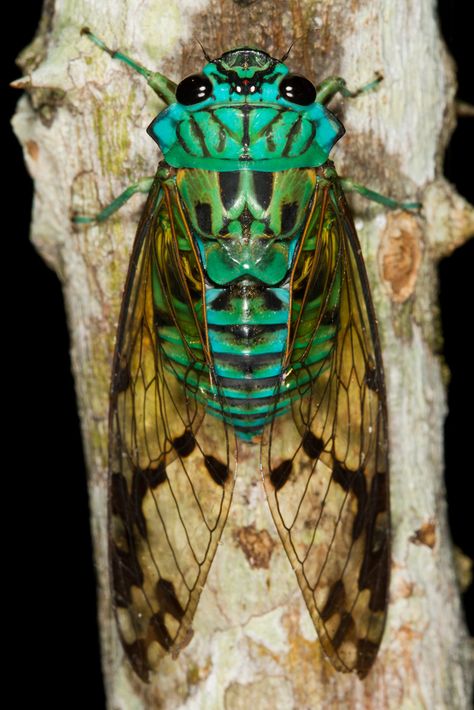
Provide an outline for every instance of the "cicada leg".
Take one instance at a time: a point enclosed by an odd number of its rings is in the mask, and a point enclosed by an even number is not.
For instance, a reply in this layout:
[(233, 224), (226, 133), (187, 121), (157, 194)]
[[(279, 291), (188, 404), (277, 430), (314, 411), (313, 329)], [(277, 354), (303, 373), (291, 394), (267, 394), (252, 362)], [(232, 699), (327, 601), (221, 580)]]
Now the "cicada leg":
[(361, 184), (355, 182), (349, 178), (340, 178), (340, 183), (344, 192), (354, 191), (368, 199), (383, 205), (391, 209), (401, 209), (408, 210), (419, 209), (422, 207), (422, 203), (418, 202), (401, 202), (372, 190)]
[(81, 224), (85, 224), (102, 222), (106, 220), (114, 213), (120, 209), (131, 197), (137, 193), (148, 193), (151, 188), (155, 177), (144, 177), (128, 187), (117, 197), (102, 210), (93, 216), (79, 215), (75, 215), (72, 220), (74, 223)]
[(161, 73), (151, 71), (129, 56), (118, 50), (111, 50), (106, 44), (86, 27), (81, 30), (81, 34), (87, 36), (94, 44), (107, 53), (113, 58), (123, 62), (146, 79), (148, 84), (163, 101), (168, 105), (175, 101), (176, 84)]
[(359, 88), (351, 91), (347, 86), (346, 82), (342, 77), (336, 76), (332, 76), (327, 78), (318, 85), (316, 91), (317, 91), (315, 101), (324, 105), (330, 102), (338, 92), (344, 97), (353, 98), (376, 89), (383, 79), (382, 74), (376, 74), (375, 79)]

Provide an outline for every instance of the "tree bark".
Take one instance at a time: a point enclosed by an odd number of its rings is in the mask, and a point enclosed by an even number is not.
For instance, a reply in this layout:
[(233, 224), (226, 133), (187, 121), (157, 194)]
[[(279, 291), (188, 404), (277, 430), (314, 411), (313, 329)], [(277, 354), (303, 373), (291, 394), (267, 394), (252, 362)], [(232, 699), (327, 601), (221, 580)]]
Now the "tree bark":
[[(104, 674), (109, 708), (259, 708), (411, 708), (468, 709), (472, 670), (467, 634), (462, 621), (447, 520), (443, 480), (443, 420), (446, 410), (437, 309), (437, 261), (462, 243), (474, 230), (474, 211), (441, 176), (443, 152), (454, 126), (454, 69), (438, 32), (434, 0), (367, 0), (363, 3), (286, 0), (276, 4), (266, 0), (81, 0), (46, 0), (43, 19), (36, 39), (22, 55), (24, 78), (16, 84), (27, 90), (13, 122), (36, 186), (31, 239), (62, 281), (71, 332), (73, 364), (89, 475), (91, 517), (98, 575)], [(137, 196), (114, 217), (100, 226), (72, 228), (71, 212), (95, 213), (140, 176), (153, 175), (159, 156), (144, 130), (162, 106), (140, 77), (93, 46), (79, 31), (86, 24), (108, 43), (176, 80), (200, 68), (204, 62), (197, 38), (212, 56), (237, 45), (254, 44), (279, 57), (295, 39), (288, 64), (317, 82), (331, 74), (343, 75), (351, 87), (360, 86), (380, 71), (385, 79), (378, 91), (334, 104), (348, 131), (333, 155), (338, 171), (390, 196), (423, 201), (421, 215), (393, 212), (353, 199), (356, 223), (370, 277), (382, 341), (388, 394), (392, 481), (393, 560), (389, 621), (377, 663), (365, 680), (335, 672), (324, 659), (295, 578), (282, 550), (260, 487), (256, 461), (247, 461), (241, 470), (227, 526), (196, 613), (193, 639), (176, 660), (166, 659), (150, 685), (141, 684), (124, 659), (112, 618), (108, 585), (106, 545), (107, 418), (109, 381), (115, 329), (129, 254), (143, 198)]]

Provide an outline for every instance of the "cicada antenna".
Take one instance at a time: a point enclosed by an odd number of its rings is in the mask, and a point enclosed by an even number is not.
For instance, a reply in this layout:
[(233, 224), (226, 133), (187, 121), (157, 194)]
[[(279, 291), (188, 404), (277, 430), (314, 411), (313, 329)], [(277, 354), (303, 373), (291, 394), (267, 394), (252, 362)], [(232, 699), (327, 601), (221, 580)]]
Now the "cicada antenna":
[(290, 53), (292, 48), (296, 41), (296, 39), (292, 41), (287, 50), (281, 58), (280, 61), (283, 62), (287, 59)]
[(212, 58), (205, 49), (199, 39), (195, 38), (195, 40), (200, 46), (203, 54), (207, 61), (209, 62), (213, 61)]

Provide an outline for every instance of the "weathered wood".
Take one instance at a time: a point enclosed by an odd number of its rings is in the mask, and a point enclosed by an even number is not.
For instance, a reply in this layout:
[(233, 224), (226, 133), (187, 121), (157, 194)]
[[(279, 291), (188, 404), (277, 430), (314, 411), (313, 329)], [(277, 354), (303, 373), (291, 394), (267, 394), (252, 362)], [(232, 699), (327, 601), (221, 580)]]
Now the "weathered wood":
[[(454, 124), (454, 73), (438, 32), (433, 0), (368, 0), (364, 3), (287, 0), (281, 2), (233, 0), (85, 0), (73, 3), (48, 0), (38, 37), (23, 56), (25, 77), (20, 84), (28, 91), (13, 122), (36, 186), (31, 238), (61, 279), (71, 328), (72, 357), (88, 464), (92, 523), (98, 572), (103, 664), (110, 708), (276, 708), (431, 708), (468, 709), (471, 672), (467, 635), (462, 623), (444, 500), (442, 430), (446, 401), (439, 352), (436, 261), (462, 243), (474, 228), (473, 210), (440, 175), (443, 152)], [(71, 211), (94, 212), (139, 176), (153, 174), (157, 161), (156, 147), (143, 130), (162, 106), (138, 76), (100, 52), (79, 33), (84, 25), (152, 67), (177, 80), (203, 64), (198, 38), (212, 56), (239, 44), (256, 44), (278, 57), (296, 39), (288, 64), (317, 81), (328, 74), (340, 74), (356, 87), (380, 71), (385, 79), (378, 91), (338, 105), (348, 132), (333, 155), (339, 171), (396, 198), (421, 198), (424, 206), (421, 216), (388, 212), (355, 198), (356, 221), (371, 279), (382, 338), (389, 400), (392, 477), (393, 567), (389, 623), (377, 663), (365, 681), (335, 673), (321, 655), (315, 633), (268, 512), (255, 462), (247, 462), (241, 472), (227, 528), (197, 610), (194, 639), (176, 660), (168, 659), (150, 687), (139, 682), (123, 659), (111, 615), (107, 578), (105, 530), (108, 384), (115, 329), (128, 256), (142, 199), (138, 196), (115, 217), (99, 227), (72, 229)]]

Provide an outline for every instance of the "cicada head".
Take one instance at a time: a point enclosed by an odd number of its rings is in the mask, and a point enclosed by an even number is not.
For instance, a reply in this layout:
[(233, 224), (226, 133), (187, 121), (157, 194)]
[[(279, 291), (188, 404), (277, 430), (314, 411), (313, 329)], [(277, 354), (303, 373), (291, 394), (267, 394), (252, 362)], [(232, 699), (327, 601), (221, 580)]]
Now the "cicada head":
[(344, 133), (344, 128), (338, 119), (316, 100), (316, 89), (308, 79), (298, 74), (291, 73), (286, 64), (261, 50), (249, 47), (240, 47), (227, 52), (207, 64), (200, 73), (188, 76), (179, 83), (176, 90), (176, 100), (155, 118), (147, 131), (160, 147), (168, 164), (177, 168), (199, 168), (222, 171), (249, 169), (263, 171), (283, 170), (298, 167), (316, 167), (325, 163), (333, 146)]

